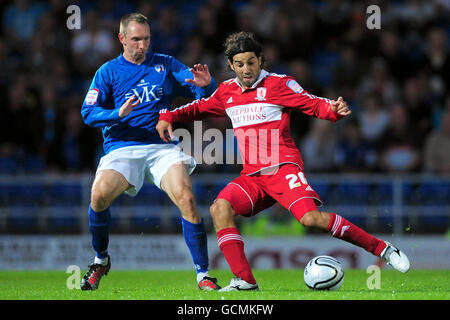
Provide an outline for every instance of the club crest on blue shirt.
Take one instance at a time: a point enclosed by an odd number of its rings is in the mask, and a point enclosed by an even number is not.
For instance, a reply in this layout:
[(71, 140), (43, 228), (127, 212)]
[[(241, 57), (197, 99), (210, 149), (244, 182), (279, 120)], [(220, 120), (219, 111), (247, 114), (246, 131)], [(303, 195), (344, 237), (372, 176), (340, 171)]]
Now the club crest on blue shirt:
[(303, 89), (296, 81), (291, 79), (292, 80), (288, 80), (286, 84), (288, 87), (296, 93), (299, 93), (304, 90)]
[(154, 66), (155, 70), (159, 73), (165, 72), (164, 71), (164, 66), (162, 64), (158, 64)]

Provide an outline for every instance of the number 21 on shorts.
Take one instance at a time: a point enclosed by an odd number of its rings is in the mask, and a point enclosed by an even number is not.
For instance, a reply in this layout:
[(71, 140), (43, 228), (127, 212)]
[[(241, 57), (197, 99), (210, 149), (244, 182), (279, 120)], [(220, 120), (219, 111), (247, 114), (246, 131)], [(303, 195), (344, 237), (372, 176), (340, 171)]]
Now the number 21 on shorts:
[(304, 185), (308, 185), (308, 183), (305, 176), (303, 172), (299, 172), (298, 175), (294, 174), (289, 174), (285, 176), (286, 180), (289, 180), (289, 185), (290, 189), (295, 189), (293, 188), (299, 187), (303, 184)]

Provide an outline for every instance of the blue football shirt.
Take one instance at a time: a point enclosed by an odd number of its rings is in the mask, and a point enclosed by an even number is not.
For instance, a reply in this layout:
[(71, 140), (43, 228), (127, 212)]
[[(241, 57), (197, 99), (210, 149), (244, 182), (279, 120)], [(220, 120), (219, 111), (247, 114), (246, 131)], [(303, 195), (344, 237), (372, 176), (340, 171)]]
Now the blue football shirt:
[[(188, 78), (193, 79), (193, 75), (188, 67), (173, 57), (148, 51), (144, 62), (140, 65), (129, 62), (121, 54), (116, 58), (105, 63), (96, 72), (82, 106), (81, 112), (83, 120), (86, 124), (93, 127), (102, 128), (104, 141), (103, 146), (106, 154), (116, 149), (127, 146), (158, 143), (164, 143), (159, 136), (155, 128), (159, 118), (159, 110), (171, 107), (173, 96), (183, 96), (198, 99), (211, 95), (216, 89), (214, 78), (207, 87), (200, 88), (184, 81)], [(133, 94), (140, 102), (127, 117), (119, 118), (119, 109)]]

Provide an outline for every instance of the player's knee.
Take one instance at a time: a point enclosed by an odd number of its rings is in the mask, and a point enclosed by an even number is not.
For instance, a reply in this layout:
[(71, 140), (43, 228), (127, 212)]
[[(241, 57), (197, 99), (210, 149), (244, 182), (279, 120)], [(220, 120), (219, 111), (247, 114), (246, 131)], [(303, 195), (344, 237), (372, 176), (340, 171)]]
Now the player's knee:
[(179, 191), (175, 193), (175, 201), (178, 207), (188, 210), (194, 208), (195, 203), (194, 196), (191, 189), (188, 187), (182, 187)]
[(221, 199), (219, 199), (213, 203), (210, 208), (210, 213), (213, 220), (219, 220), (228, 218), (229, 216), (233, 216), (233, 212), (231, 206), (228, 202), (228, 201)]
[(97, 189), (93, 189), (91, 193), (91, 206), (94, 211), (99, 212), (106, 210), (109, 207), (111, 203), (110, 199), (104, 191)]
[(300, 222), (303, 226), (308, 227), (317, 227), (319, 224), (320, 217), (320, 213), (317, 211), (310, 211), (306, 213), (305, 213), (301, 219), (300, 218)]

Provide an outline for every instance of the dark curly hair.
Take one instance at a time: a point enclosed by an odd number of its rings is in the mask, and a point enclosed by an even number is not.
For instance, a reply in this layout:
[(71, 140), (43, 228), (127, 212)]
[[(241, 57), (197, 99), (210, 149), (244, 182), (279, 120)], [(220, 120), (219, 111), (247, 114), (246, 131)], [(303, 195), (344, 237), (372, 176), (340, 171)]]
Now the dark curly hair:
[(257, 57), (261, 57), (263, 65), (264, 61), (264, 57), (262, 55), (262, 47), (258, 41), (255, 38), (254, 34), (249, 32), (245, 32), (241, 31), (236, 33), (230, 34), (227, 38), (224, 43), (225, 51), (225, 55), (232, 64), (233, 62), (233, 57), (237, 54), (245, 52), (254, 52)]

